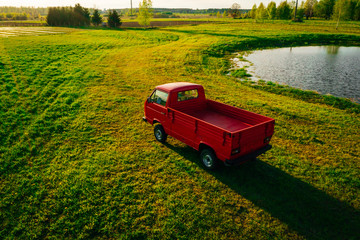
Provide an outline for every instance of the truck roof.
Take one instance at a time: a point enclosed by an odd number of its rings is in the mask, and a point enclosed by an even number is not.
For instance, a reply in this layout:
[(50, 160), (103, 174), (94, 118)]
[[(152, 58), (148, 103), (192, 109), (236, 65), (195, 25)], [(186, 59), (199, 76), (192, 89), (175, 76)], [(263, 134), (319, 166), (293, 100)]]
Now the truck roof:
[(187, 82), (177, 82), (173, 83), (169, 83), (157, 86), (156, 89), (162, 90), (168, 92), (174, 91), (175, 90), (179, 91), (184, 90), (188, 90), (201, 87), (202, 89), (202, 86), (201, 85)]

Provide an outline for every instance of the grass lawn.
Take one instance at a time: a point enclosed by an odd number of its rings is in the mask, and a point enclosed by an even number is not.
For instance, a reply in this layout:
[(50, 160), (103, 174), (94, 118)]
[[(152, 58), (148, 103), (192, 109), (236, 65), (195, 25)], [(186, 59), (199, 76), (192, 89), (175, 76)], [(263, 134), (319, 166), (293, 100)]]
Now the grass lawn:
[[(53, 35), (0, 37), (0, 236), (7, 238), (44, 238), (197, 239), (360, 239), (360, 128), (359, 105), (342, 99), (333, 98), (329, 99), (297, 90), (282, 89), (273, 85), (254, 85), (224, 74), (230, 66), (226, 54), (233, 51), (282, 46), (320, 44), (341, 44), (360, 45), (360, 23), (350, 22), (341, 24), (337, 31), (332, 22), (309, 21), (298, 23), (275, 21), (259, 23), (238, 20), (227, 22), (153, 29), (100, 30), (63, 28), (64, 34)], [(198, 160), (198, 153), (180, 142), (170, 137), (165, 145), (155, 141), (152, 127), (142, 121), (144, 101), (156, 85), (176, 81), (188, 81), (204, 85), (208, 98), (246, 109), (276, 119), (275, 135), (272, 140), (273, 149), (256, 160), (237, 167), (224, 167), (215, 172), (204, 171)]]

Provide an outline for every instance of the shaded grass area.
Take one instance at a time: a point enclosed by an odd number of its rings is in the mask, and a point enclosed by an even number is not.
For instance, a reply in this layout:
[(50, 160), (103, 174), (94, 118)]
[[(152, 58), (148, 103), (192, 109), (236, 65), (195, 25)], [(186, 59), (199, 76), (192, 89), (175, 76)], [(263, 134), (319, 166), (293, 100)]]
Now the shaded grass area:
[[(242, 239), (320, 239), (359, 238), (359, 163), (360, 119), (356, 111), (347, 111), (317, 102), (304, 101), (290, 94), (279, 94), (255, 88), (222, 73), (230, 67), (225, 59), (203, 53), (214, 47), (233, 41), (246, 43), (252, 39), (273, 38), (277, 35), (292, 38), (309, 31), (314, 35), (333, 34), (347, 35), (348, 27), (335, 34), (327, 24), (311, 25), (272, 23), (254, 24), (246, 21), (240, 23), (207, 24), (200, 26), (187, 26), (147, 30), (82, 30), (54, 36), (31, 36), (0, 39), (0, 118), (0, 235), (6, 238), (88, 238), (157, 239)], [(207, 172), (199, 165), (196, 152), (171, 137), (164, 146), (155, 141), (151, 127), (140, 120), (143, 115), (143, 103), (155, 85), (175, 81), (187, 81), (203, 84), (209, 98), (272, 117), (276, 119), (276, 132), (272, 140), (274, 149), (254, 162), (232, 168), (222, 168), (217, 172)], [(350, 41), (360, 34), (358, 29), (349, 36)]]
[[(351, 239), (358, 230), (357, 227), (360, 224), (359, 219), (354, 213), (354, 209), (348, 205), (341, 202), (329, 196), (323, 192), (265, 162), (257, 160), (258, 161), (249, 162), (239, 167), (227, 168), (223, 168), (218, 171), (211, 173), (214, 177), (259, 207), (266, 210), (273, 216), (288, 224), (293, 229), (311, 239), (335, 239), (340, 236), (345, 239)], [(197, 159), (198, 157), (195, 151), (188, 147), (167, 145), (166, 146), (175, 151), (186, 158), (202, 167)], [(284, 149), (278, 148), (273, 150), (276, 154), (284, 156), (290, 155)], [(267, 237), (274, 237), (272, 229), (269, 229)], [(243, 208), (239, 210), (240, 214), (248, 209)], [(274, 153), (270, 157), (274, 157)]]

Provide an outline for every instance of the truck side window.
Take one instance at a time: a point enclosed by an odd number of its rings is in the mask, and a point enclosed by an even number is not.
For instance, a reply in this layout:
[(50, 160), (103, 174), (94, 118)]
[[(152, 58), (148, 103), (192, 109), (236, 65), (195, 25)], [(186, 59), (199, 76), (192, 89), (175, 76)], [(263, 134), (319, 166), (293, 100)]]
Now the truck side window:
[(156, 91), (151, 95), (150, 100), (152, 102), (159, 104), (163, 106), (165, 106), (167, 101), (168, 95), (168, 93), (158, 90), (154, 90)]
[(183, 101), (197, 98), (198, 97), (198, 93), (197, 89), (192, 89), (194, 90), (190, 90), (178, 92), (178, 101)]

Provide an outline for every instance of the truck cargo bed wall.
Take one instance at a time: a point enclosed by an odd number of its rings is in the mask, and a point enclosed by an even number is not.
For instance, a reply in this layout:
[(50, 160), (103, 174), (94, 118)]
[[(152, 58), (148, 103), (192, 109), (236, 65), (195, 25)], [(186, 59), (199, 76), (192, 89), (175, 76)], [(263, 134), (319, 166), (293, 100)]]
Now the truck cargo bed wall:
[(214, 111), (222, 114), (239, 120), (243, 122), (252, 126), (271, 120), (272, 119), (255, 113), (254, 113), (241, 109), (224, 104), (211, 100), (207, 100), (207, 107), (212, 110)]

